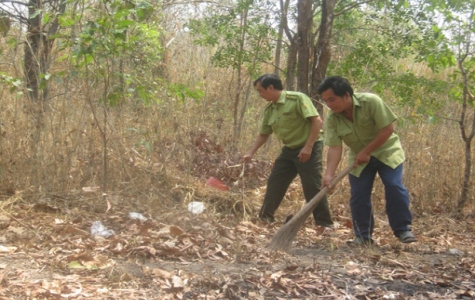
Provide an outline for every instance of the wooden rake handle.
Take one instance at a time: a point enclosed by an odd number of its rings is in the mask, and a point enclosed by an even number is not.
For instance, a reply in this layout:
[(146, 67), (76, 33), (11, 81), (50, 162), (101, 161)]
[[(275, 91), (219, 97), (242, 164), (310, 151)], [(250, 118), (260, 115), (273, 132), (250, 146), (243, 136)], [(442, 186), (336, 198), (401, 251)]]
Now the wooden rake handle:
[[(306, 219), (309, 215), (316, 207), (323, 198), (328, 193), (329, 189), (328, 187), (324, 187), (324, 188), (320, 190), (320, 192), (311, 199), (288, 223), (292, 223), (292, 220), (297, 223), (299, 217), (302, 216)], [(347, 167), (338, 175), (338, 176), (333, 179), (330, 185), (333, 187), (352, 171), (354, 167), (355, 166), (351, 165)]]
[(338, 176), (333, 179), (330, 185), (332, 187), (340, 181), (341, 181), (341, 179), (348, 175), (354, 168), (354, 165), (349, 165), (351, 166), (347, 166)]
[[(292, 242), (296, 235), (298, 231), (312, 211), (317, 207), (319, 203), (324, 197), (328, 191), (328, 187), (325, 187), (305, 205), (302, 208), (298, 213), (287, 222), (284, 226), (279, 229), (272, 239), (268, 247), (274, 250), (282, 250), (287, 251), (290, 247)], [(355, 166), (351, 165), (346, 168), (336, 177), (332, 180), (331, 185), (332, 187), (337, 183), (344, 177), (349, 174), (354, 167)]]

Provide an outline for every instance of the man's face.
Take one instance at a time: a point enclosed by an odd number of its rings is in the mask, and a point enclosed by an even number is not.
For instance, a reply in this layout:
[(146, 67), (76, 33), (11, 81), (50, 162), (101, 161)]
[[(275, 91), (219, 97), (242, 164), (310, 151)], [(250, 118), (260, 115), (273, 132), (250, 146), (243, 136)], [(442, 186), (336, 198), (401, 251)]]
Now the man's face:
[(335, 95), (333, 89), (330, 88), (323, 92), (322, 91), (321, 97), (328, 107), (335, 113), (340, 113), (344, 111), (352, 108), (352, 103), (350, 95), (347, 93), (342, 97)]
[(279, 97), (276, 98), (276, 93), (274, 88), (273, 85), (270, 85), (266, 88), (268, 89), (263, 88), (259, 82), (256, 85), (256, 89), (259, 94), (259, 96), (268, 101), (272, 101), (275, 102), (277, 101)]

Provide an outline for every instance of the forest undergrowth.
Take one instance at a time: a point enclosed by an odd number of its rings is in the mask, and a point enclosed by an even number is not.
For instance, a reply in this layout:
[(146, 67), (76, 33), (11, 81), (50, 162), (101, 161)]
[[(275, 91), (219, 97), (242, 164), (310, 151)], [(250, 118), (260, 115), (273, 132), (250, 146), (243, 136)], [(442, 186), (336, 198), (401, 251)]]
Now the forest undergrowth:
[[(376, 219), (375, 238), (378, 246), (369, 248), (353, 248), (345, 243), (352, 238), (351, 219), (347, 202), (348, 184), (345, 179), (330, 197), (331, 208), (336, 224), (334, 229), (317, 228), (309, 218), (299, 232), (289, 253), (275, 253), (265, 247), (288, 215), (296, 213), (304, 203), (298, 178), (291, 186), (278, 212), (276, 224), (263, 223), (256, 217), (265, 189), (265, 181), (272, 165), (270, 161), (257, 159), (244, 167), (235, 155), (231, 155), (203, 132), (193, 139), (194, 157), (189, 177), (180, 169), (167, 169), (166, 180), (155, 184), (156, 194), (132, 193), (126, 190), (106, 196), (97, 188), (87, 187), (67, 193), (38, 194), (27, 191), (2, 196), (0, 219), (2, 234), (0, 245), (1, 297), (5, 299), (115, 299), (119, 298), (140, 299), (471, 299), (475, 296), (473, 247), (475, 232), (474, 214), (469, 211), (463, 218), (455, 218), (440, 199), (431, 203), (417, 203), (417, 192), (413, 192), (414, 231), (420, 241), (416, 244), (403, 245), (392, 235), (385, 215), (381, 189), (377, 185), (373, 195)], [(205, 184), (210, 175), (221, 180), (230, 188), (224, 191)], [(202, 202), (205, 207), (204, 212), (196, 214), (189, 211), (189, 202)], [(93, 234), (92, 228), (98, 220), (106, 231)]]

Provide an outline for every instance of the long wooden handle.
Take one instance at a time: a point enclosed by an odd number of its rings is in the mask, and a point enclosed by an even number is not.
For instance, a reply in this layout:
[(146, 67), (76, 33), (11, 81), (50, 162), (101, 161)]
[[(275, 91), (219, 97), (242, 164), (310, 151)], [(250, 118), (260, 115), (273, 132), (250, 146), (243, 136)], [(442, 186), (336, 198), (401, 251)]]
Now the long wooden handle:
[(337, 183), (344, 177), (350, 173), (353, 170), (354, 166), (355, 165), (350, 165), (346, 167), (338, 176), (333, 179), (330, 185), (332, 187)]
[[(325, 187), (305, 205), (303, 207), (300, 211), (278, 230), (267, 247), (273, 250), (283, 250), (287, 251), (291, 246), (292, 242), (300, 228), (311, 213), (315, 209), (319, 203), (324, 197), (328, 191), (328, 187)], [(331, 185), (332, 187), (351, 171), (353, 168), (353, 164), (341, 172), (337, 177), (332, 180)]]
[[(329, 187), (324, 187), (324, 188), (320, 190), (320, 192), (311, 199), (293, 218), (288, 222), (288, 226), (292, 226), (291, 224), (298, 222), (301, 217), (306, 218), (315, 208), (327, 193), (329, 189), (327, 188)], [(338, 175), (338, 176), (333, 179), (331, 183), (331, 187), (332, 187), (340, 181), (347, 175), (349, 174), (354, 167), (355, 166), (351, 165), (347, 167)]]

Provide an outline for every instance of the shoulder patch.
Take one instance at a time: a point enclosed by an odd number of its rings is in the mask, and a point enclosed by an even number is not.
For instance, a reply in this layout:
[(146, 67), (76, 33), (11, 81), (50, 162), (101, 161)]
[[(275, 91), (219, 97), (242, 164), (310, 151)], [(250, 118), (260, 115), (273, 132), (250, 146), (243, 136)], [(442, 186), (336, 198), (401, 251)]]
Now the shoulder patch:
[(297, 100), (299, 97), (297, 95), (287, 94), (286, 97), (286, 99), (290, 99)]

